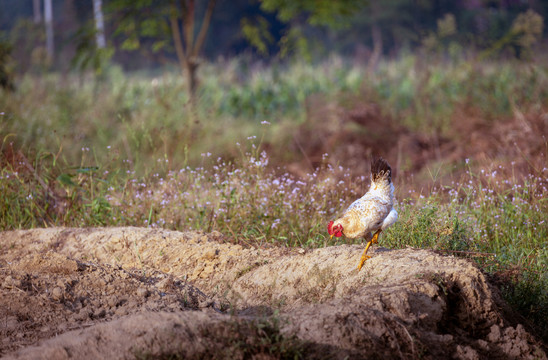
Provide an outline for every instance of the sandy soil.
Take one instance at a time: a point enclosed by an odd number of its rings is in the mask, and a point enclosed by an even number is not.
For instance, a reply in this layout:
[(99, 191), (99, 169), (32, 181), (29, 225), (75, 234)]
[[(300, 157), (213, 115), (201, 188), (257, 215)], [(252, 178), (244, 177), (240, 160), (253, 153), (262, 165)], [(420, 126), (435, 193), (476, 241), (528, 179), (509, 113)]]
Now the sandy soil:
[(543, 348), (519, 321), (479, 270), (469, 261), (424, 250), (408, 249), (392, 251), (377, 247), (370, 252), (373, 256), (359, 273), (355, 269), (362, 251), (360, 246), (341, 246), (312, 250), (276, 248), (257, 249), (224, 243), (222, 234), (186, 233), (154, 229), (130, 228), (108, 228), (88, 229), (53, 228), (0, 233), (0, 354), (8, 359), (151, 359), (182, 358), (189, 359), (222, 358), (243, 359), (306, 358), (368, 358), (548, 359)]

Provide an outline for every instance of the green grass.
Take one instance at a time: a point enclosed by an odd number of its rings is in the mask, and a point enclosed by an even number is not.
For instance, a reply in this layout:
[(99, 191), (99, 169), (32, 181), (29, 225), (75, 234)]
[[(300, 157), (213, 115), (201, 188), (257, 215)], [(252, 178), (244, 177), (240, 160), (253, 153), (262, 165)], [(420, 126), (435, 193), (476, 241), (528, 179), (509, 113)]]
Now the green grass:
[[(62, 82), (58, 76), (21, 79), (17, 93), (0, 95), (0, 230), (53, 226), (146, 226), (182, 230), (216, 230), (242, 244), (317, 247), (333, 245), (345, 239), (328, 239), (326, 224), (367, 190), (367, 174), (357, 176), (348, 169), (330, 166), (328, 158), (316, 169), (300, 179), (290, 175), (279, 160), (294, 161), (296, 155), (270, 156), (285, 149), (293, 129), (307, 119), (306, 98), (315, 93), (335, 102), (361, 95), (375, 102), (410, 129), (451, 133), (450, 114), (460, 107), (480, 108), (482, 118), (494, 122), (498, 117), (511, 116), (515, 108), (543, 107), (548, 96), (546, 69), (540, 65), (520, 66), (513, 64), (436, 64), (424, 69), (413, 56), (383, 64), (373, 78), (336, 57), (320, 65), (294, 64), (288, 67), (252, 68), (236, 60), (216, 66), (209, 64), (202, 68), (202, 91), (195, 115), (190, 112), (181, 79), (169, 73), (153, 78), (137, 75), (127, 78), (114, 67), (105, 83), (70, 76)], [(463, 158), (458, 166), (468, 170), (452, 183), (435, 183), (430, 188), (397, 179), (399, 221), (380, 238), (380, 245), (393, 248), (410, 246), (433, 249), (474, 259), (484, 270), (498, 279), (505, 298), (534, 325), (542, 338), (548, 342), (548, 223), (545, 219), (548, 212), (546, 169), (532, 175), (502, 176), (512, 172), (507, 169), (489, 170), (467, 166)], [(265, 151), (264, 140), (279, 147)]]
[(398, 248), (409, 246), (435, 249), (448, 254), (471, 258), (499, 284), (506, 300), (533, 324), (544, 341), (548, 340), (548, 230), (546, 217), (548, 213), (547, 184), (545, 177), (528, 176), (523, 182), (514, 182), (497, 175), (497, 170), (490, 173), (482, 171), (478, 175), (469, 171), (461, 181), (437, 191), (433, 189), (429, 196), (421, 198), (416, 201), (405, 201), (399, 206), (400, 218), (398, 223), (388, 230), (383, 242), (383, 246)]

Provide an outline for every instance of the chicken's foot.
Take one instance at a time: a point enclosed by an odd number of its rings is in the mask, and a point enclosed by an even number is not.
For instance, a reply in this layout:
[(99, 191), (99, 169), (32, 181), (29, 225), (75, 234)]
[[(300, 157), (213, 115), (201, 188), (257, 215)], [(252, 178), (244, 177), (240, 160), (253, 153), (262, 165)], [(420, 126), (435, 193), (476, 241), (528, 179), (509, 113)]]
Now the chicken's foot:
[(382, 230), (379, 229), (373, 236), (371, 240), (367, 243), (364, 251), (361, 258), (360, 262), (358, 266), (358, 271), (360, 271), (365, 261), (371, 258), (371, 256), (367, 255), (367, 252), (370, 247), (373, 243), (378, 243), (378, 239), (379, 235)]

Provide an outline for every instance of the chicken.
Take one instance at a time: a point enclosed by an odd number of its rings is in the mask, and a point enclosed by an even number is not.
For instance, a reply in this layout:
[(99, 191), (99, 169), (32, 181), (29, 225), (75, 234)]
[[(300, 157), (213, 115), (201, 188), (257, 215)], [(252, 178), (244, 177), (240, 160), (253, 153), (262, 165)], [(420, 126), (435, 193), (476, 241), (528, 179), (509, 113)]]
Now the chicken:
[(371, 183), (370, 188), (365, 195), (353, 202), (339, 219), (329, 222), (328, 227), (328, 232), (331, 238), (344, 236), (350, 238), (356, 238), (363, 237), (368, 241), (358, 266), (358, 271), (360, 271), (365, 261), (371, 257), (367, 255), (368, 248), (373, 244), (378, 242), (378, 238), (381, 232), (396, 222), (398, 216), (397, 211), (393, 208), (394, 198), (394, 187), (391, 176), (391, 168), (387, 161), (381, 158), (374, 157), (371, 162)]

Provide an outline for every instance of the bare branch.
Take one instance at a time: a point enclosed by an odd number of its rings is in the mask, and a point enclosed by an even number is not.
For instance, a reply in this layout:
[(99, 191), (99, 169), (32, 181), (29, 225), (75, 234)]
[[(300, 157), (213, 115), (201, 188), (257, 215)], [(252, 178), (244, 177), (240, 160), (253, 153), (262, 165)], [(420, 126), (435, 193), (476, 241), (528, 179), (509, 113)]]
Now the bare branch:
[(206, 11), (204, 17), (195, 45), (192, 49), (188, 48), (191, 52), (192, 56), (197, 56), (203, 45), (211, 19), (212, 14), (217, 0), (210, 0)]
[[(170, 25), (174, 42), (176, 52), (181, 68), (184, 68), (187, 62), (187, 58), (183, 46), (183, 44), (178, 24), (177, 19), (175, 8), (172, 8), (172, 11), (170, 15)], [(172, 2), (172, 6), (175, 7), (175, 6)]]
[(181, 3), (183, 13), (182, 14), (184, 34), (185, 38), (187, 51), (190, 53), (194, 46), (194, 24), (195, 8), (195, 4), (194, 0), (182, 0)]

